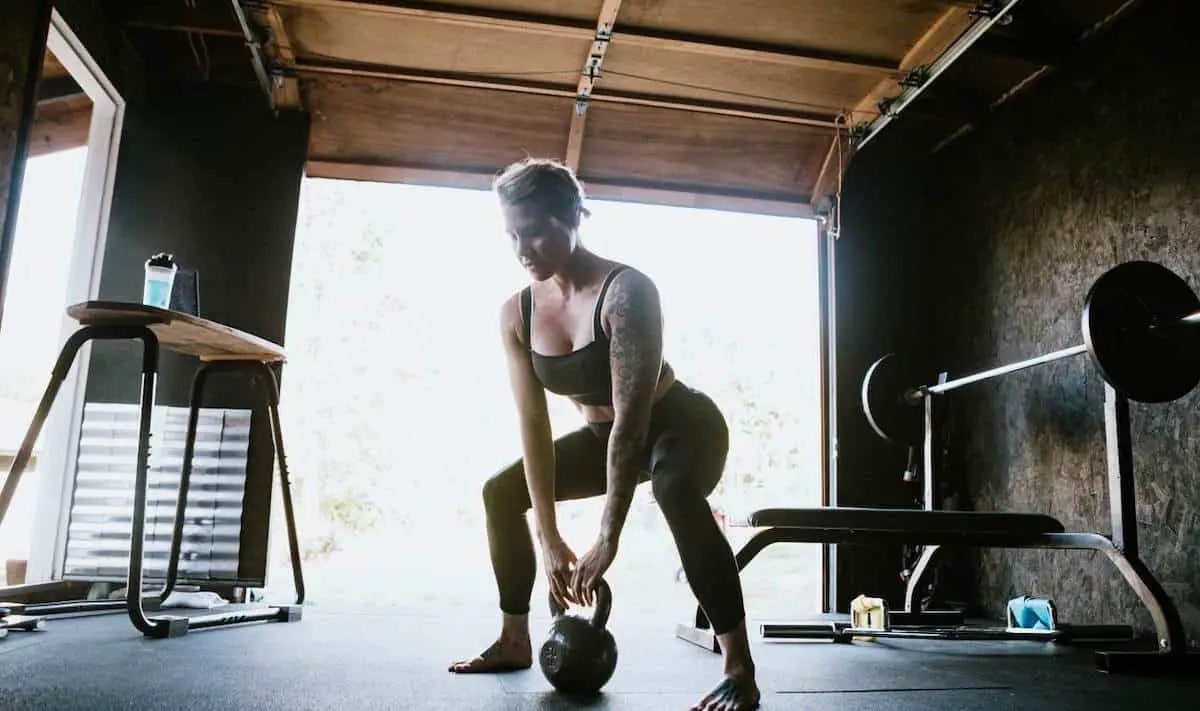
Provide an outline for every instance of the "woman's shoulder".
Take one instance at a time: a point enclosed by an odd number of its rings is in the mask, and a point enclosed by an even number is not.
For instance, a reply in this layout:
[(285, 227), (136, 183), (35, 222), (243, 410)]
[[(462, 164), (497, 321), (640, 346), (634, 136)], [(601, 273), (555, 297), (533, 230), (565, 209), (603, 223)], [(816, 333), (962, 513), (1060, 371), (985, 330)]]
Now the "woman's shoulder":
[(531, 286), (525, 286), (506, 297), (500, 307), (500, 317), (503, 324), (507, 326), (519, 326), (523, 325), (525, 307), (522, 303)]
[(614, 267), (607, 273), (606, 279), (609, 283), (608, 288), (610, 292), (616, 290), (632, 294), (653, 295), (657, 293), (657, 287), (652, 277), (634, 265), (622, 263), (614, 263)]

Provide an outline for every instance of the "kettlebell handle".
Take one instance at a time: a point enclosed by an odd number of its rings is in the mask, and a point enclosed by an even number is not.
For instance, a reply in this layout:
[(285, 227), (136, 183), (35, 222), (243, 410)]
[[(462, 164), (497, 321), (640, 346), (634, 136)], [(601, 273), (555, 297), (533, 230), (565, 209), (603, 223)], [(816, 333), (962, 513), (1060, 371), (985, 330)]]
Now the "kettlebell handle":
[[(598, 629), (604, 629), (607, 623), (610, 614), (612, 601), (611, 589), (605, 579), (600, 578), (596, 587), (596, 602), (591, 624)], [(562, 615), (565, 611), (558, 606), (552, 595), (549, 598), (549, 605), (552, 616), (557, 617)]]

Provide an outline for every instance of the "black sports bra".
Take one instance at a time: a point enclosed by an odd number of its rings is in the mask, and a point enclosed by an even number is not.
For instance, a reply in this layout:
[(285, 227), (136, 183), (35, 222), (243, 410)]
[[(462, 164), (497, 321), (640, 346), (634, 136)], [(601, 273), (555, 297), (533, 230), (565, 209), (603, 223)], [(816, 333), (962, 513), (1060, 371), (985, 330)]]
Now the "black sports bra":
[(608, 336), (604, 333), (601, 315), (605, 295), (613, 279), (627, 267), (618, 265), (606, 277), (596, 301), (593, 320), (593, 340), (583, 347), (566, 354), (554, 356), (540, 355), (532, 349), (531, 333), (532, 325), (532, 288), (527, 286), (521, 293), (521, 309), (524, 322), (525, 343), (530, 352), (533, 368), (542, 385), (551, 392), (568, 397), (582, 405), (599, 406), (612, 406), (612, 380)]

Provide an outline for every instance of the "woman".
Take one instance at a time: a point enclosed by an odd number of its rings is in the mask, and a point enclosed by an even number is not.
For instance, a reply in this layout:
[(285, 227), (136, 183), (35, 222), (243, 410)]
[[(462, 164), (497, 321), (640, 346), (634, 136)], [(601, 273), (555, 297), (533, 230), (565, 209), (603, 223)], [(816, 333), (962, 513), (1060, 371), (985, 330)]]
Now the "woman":
[[(678, 382), (662, 354), (662, 317), (655, 283), (637, 270), (597, 256), (582, 245), (578, 231), (582, 217), (588, 215), (582, 188), (571, 170), (555, 161), (529, 158), (507, 167), (493, 182), (513, 249), (534, 282), (508, 299), (501, 309), (501, 330), (511, 386), (519, 416), (523, 457), (484, 483), (483, 491), (489, 548), (503, 615), (500, 637), (479, 656), (452, 664), (451, 672), (484, 673), (528, 668), (533, 664), (528, 615), (536, 571), (535, 550), (525, 515), (532, 506), (551, 596), (562, 610), (570, 603), (591, 607), (595, 585), (613, 562), (636, 485), (648, 479), (675, 541), (688, 583), (713, 626), (723, 651), (725, 678), (694, 708), (706, 711), (740, 711), (757, 707), (759, 699), (745, 625), (742, 591), (732, 550), (716, 523), (706, 499), (722, 476), (728, 448), (728, 429), (722, 414), (707, 396)], [(555, 501), (606, 495), (599, 536), (578, 560), (556, 529)], [(546, 390), (572, 398), (588, 425), (554, 441), (545, 396)]]

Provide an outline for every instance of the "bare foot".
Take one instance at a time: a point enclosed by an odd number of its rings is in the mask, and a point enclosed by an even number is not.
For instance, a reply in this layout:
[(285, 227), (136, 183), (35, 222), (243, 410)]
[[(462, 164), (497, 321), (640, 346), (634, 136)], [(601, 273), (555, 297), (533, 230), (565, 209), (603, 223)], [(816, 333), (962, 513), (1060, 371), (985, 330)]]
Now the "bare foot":
[(692, 711), (748, 711), (758, 708), (760, 699), (760, 693), (754, 679), (753, 673), (729, 673), (718, 686), (696, 705), (692, 707)]
[(510, 642), (501, 637), (479, 655), (472, 659), (455, 662), (449, 667), (449, 671), (455, 673), (494, 673), (529, 669), (532, 665), (532, 653), (530, 641), (526, 640)]

